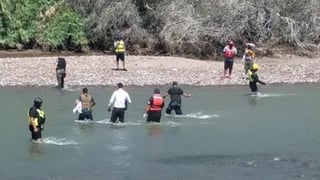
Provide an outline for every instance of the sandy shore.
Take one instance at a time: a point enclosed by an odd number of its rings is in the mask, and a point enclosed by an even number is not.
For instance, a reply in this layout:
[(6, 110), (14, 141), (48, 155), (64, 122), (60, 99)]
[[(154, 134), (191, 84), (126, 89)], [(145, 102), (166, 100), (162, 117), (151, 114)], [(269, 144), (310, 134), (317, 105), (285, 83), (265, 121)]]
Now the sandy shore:
[[(249, 83), (244, 78), (244, 74), (243, 65), (238, 58), (235, 61), (232, 79), (222, 79), (223, 71), (223, 61), (206, 61), (175, 57), (132, 56), (126, 56), (126, 67), (129, 71), (115, 71), (111, 69), (115, 67), (115, 56), (99, 56), (67, 56), (67, 76), (64, 83), (68, 86), (79, 86), (114, 85), (118, 82), (122, 82), (126, 85), (135, 85), (139, 86), (146, 85), (162, 85), (170, 83), (175, 80), (182, 84), (198, 86), (215, 85), (224, 85), (245, 84)], [(0, 58), (1, 74), (0, 86), (55, 86), (57, 82), (55, 74), (55, 69), (56, 57), (30, 57), (22, 58)], [(261, 66), (258, 72), (260, 79), (268, 83), (290, 83), (313, 82), (320, 82), (320, 58), (305, 58), (289, 56), (285, 56), (280, 59), (266, 58), (259, 58), (255, 61)]]

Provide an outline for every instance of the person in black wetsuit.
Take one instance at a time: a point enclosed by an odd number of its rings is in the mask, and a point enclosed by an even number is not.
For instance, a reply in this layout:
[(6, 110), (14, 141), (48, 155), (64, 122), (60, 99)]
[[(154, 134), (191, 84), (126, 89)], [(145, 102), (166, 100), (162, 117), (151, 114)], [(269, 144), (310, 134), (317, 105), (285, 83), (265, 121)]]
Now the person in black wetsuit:
[(169, 104), (167, 108), (166, 109), (166, 114), (171, 114), (171, 111), (174, 110), (177, 115), (181, 115), (182, 114), (181, 107), (181, 96), (187, 97), (191, 97), (191, 94), (185, 93), (182, 89), (177, 86), (178, 83), (175, 81), (173, 81), (172, 86), (173, 87), (169, 88), (165, 96), (162, 97), (164, 98), (169, 95), (170, 95), (170, 99), (171, 99)]

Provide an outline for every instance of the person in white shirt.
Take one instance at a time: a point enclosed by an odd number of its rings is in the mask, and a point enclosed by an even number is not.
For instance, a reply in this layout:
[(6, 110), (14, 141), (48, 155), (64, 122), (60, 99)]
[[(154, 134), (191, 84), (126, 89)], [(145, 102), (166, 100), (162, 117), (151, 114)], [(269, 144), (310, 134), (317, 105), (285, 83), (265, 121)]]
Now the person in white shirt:
[(112, 123), (116, 123), (117, 119), (122, 123), (124, 122), (124, 118), (125, 112), (127, 109), (127, 103), (131, 103), (131, 99), (128, 93), (123, 89), (123, 85), (122, 83), (118, 83), (117, 86), (118, 86), (118, 90), (114, 91), (109, 101), (108, 108), (109, 113), (111, 111), (111, 107), (113, 107), (111, 116), (110, 120)]

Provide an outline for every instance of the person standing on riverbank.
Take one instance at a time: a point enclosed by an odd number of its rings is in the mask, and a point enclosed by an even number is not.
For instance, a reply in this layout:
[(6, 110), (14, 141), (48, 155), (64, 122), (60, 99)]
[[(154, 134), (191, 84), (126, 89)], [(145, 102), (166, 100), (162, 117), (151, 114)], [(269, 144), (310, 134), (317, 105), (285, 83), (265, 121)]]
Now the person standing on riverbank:
[(123, 89), (123, 84), (121, 83), (119, 83), (117, 84), (118, 90), (114, 91), (109, 101), (108, 108), (108, 112), (112, 111), (111, 110), (111, 107), (113, 107), (110, 120), (112, 123), (116, 123), (116, 122), (118, 118), (119, 122), (124, 123), (125, 110), (126, 111), (128, 106), (129, 105), (127, 104), (132, 102), (130, 97), (128, 93)]
[(57, 60), (56, 67), (56, 75), (58, 84), (58, 88), (64, 88), (64, 80), (66, 76), (66, 62), (65, 58), (61, 56), (61, 52)]
[(151, 98), (150, 96), (148, 103), (147, 101), (147, 106), (145, 110), (145, 114), (143, 115), (147, 120), (147, 122), (156, 122), (160, 123), (161, 118), (162, 110), (164, 106), (164, 100), (160, 93), (160, 89), (159, 88), (155, 88), (154, 90), (154, 94)]
[(114, 45), (116, 56), (116, 70), (120, 70), (119, 67), (119, 60), (123, 61), (122, 62), (122, 68), (123, 66), (122, 70), (127, 71), (127, 69), (125, 67), (125, 44), (121, 35), (118, 34), (116, 37), (116, 39), (114, 43)]
[(249, 69), (251, 69), (252, 64), (253, 66), (254, 60), (254, 59), (256, 56), (255, 52), (252, 50), (255, 48), (255, 44), (251, 43), (245, 43), (246, 48), (245, 49), (244, 55), (243, 56), (242, 61), (244, 64), (245, 75), (246, 74), (247, 74)]
[(31, 140), (36, 143), (41, 143), (42, 138), (42, 134), (41, 131), (44, 130), (44, 124), (46, 119), (44, 111), (41, 108), (43, 100), (39, 97), (38, 97), (34, 99), (34, 105), (29, 109), (28, 116), (29, 131), (31, 132)]
[(169, 88), (165, 96), (162, 97), (165, 98), (169, 95), (170, 95), (170, 102), (166, 110), (166, 114), (171, 114), (171, 111), (174, 110), (177, 116), (178, 115), (182, 115), (181, 104), (181, 96), (187, 97), (191, 97), (191, 94), (185, 93), (182, 89), (177, 86), (179, 84), (175, 81), (173, 81), (172, 86), (173, 87)]
[(78, 120), (83, 120), (87, 119), (89, 120), (93, 120), (92, 109), (96, 104), (96, 103), (93, 97), (88, 93), (88, 90), (85, 86), (82, 90), (82, 93), (77, 100), (81, 102), (81, 106), (82, 108), (79, 115)]
[[(231, 77), (233, 66), (234, 59), (237, 54), (237, 50), (234, 45), (234, 42), (231, 40), (229, 40), (227, 46), (225, 46), (223, 50), (224, 56), (224, 74), (223, 78), (231, 78)], [(227, 74), (228, 72), (228, 76), (226, 76)]]
[(258, 68), (259, 70), (259, 65), (257, 64), (253, 64), (250, 70), (248, 70), (248, 74), (249, 86), (251, 90), (251, 93), (255, 93), (254, 94), (258, 92), (257, 83), (259, 83), (265, 85), (266, 85), (266, 83), (260, 80), (257, 74)]

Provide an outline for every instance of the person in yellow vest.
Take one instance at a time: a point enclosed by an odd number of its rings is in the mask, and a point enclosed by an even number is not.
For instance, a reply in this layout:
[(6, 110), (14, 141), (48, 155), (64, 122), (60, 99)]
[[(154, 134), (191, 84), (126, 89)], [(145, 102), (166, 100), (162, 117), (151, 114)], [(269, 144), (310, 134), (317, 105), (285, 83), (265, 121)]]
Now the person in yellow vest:
[(88, 90), (85, 86), (82, 90), (82, 94), (79, 96), (78, 101), (80, 101), (82, 106), (82, 109), (80, 114), (79, 115), (78, 120), (83, 120), (87, 119), (89, 120), (93, 120), (92, 109), (92, 107), (96, 105), (96, 102), (95, 102), (93, 97), (88, 93)]
[(119, 67), (119, 60), (123, 61), (122, 62), (122, 65), (123, 69), (121, 70), (127, 71), (127, 69), (125, 67), (125, 44), (121, 36), (122, 35), (118, 35), (117, 34), (116, 39), (114, 43), (114, 45), (116, 56), (116, 66), (117, 66), (116, 70), (120, 70)]
[(42, 103), (42, 99), (39, 97), (38, 97), (34, 99), (34, 104), (29, 110), (28, 115), (28, 119), (29, 129), (31, 133), (31, 139), (33, 142), (40, 143), (42, 139), (42, 135), (41, 131), (44, 130), (44, 124), (46, 119), (44, 111), (41, 108)]
[(245, 46), (246, 44), (245, 52), (243, 56), (242, 61), (244, 64), (245, 75), (246, 74), (247, 74), (249, 69), (251, 69), (252, 64), (253, 66), (254, 61), (253, 61), (256, 56), (255, 52), (253, 51), (255, 47), (255, 44), (251, 43), (246, 43)]
[(257, 74), (258, 68), (259, 70), (259, 65), (255, 63), (254, 63), (251, 68), (252, 69), (248, 70), (248, 74), (247, 72), (249, 82), (249, 86), (251, 90), (251, 93), (256, 94), (258, 92), (257, 83), (259, 83), (265, 85), (266, 85), (266, 83), (260, 80)]

